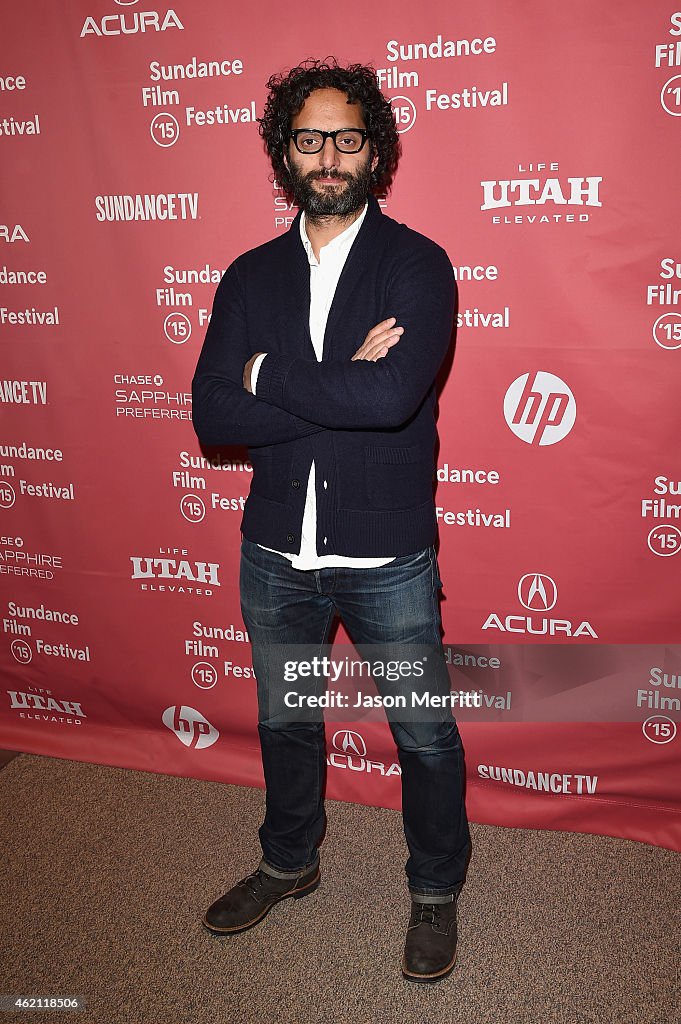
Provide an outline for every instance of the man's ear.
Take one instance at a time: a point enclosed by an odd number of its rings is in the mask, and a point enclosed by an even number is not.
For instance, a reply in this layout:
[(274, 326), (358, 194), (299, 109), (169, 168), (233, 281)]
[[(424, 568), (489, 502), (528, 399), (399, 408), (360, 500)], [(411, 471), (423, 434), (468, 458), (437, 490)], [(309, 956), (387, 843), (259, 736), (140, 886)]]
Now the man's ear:
[(373, 176), (377, 166), (379, 162), (379, 156), (378, 154), (374, 149), (370, 164), (370, 172), (372, 176)]

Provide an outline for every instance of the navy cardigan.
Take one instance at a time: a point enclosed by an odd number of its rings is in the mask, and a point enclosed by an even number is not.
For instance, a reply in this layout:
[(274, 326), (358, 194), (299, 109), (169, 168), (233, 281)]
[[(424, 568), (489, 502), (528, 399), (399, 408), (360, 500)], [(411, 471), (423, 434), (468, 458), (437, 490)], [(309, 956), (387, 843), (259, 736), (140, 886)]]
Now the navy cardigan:
[[(299, 213), (289, 231), (237, 258), (224, 275), (216, 291), (211, 319), (193, 381), (193, 423), (199, 439), (206, 445), (247, 445), (254, 472), (241, 529), (247, 539), (280, 551), (298, 552), (309, 468), (315, 459), (317, 489), (318, 553), (376, 557), (409, 554), (432, 544), (436, 534), (433, 489), (435, 430), (434, 380), (451, 341), (456, 288), (451, 263), (443, 248), (384, 214), (373, 197), (341, 274), (328, 318), (321, 363), (316, 359), (309, 332), (309, 263), (299, 236)], [(405, 330), (399, 342), (379, 361), (350, 360), (373, 326), (392, 315)], [(248, 359), (259, 350), (269, 353), (260, 368), (255, 397), (242, 388), (242, 371)]]

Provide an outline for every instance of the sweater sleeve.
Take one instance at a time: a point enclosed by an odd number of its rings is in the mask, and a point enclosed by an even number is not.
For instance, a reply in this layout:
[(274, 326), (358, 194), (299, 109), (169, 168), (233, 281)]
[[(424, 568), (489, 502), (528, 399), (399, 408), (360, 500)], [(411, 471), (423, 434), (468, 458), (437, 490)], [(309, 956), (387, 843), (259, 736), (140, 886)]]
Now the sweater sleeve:
[(249, 340), (239, 269), (237, 260), (225, 273), (216, 291), (211, 318), (192, 383), (194, 429), (201, 442), (208, 445), (246, 445), (254, 447), (287, 442), (308, 434), (319, 432), (323, 428), (247, 392), (243, 386), (243, 368), (255, 351)]
[[(456, 292), (456, 286), (449, 258), (440, 247), (423, 239), (423, 244), (411, 246), (399, 254), (390, 278), (385, 309), (379, 320), (393, 315), (404, 330), (399, 342), (382, 358), (375, 362), (363, 360), (323, 360), (319, 362), (269, 353), (261, 366), (258, 381), (258, 398), (280, 409), (333, 429), (386, 429), (399, 427), (414, 414), (431, 388), (451, 341)], [(352, 339), (356, 351), (365, 339)]]

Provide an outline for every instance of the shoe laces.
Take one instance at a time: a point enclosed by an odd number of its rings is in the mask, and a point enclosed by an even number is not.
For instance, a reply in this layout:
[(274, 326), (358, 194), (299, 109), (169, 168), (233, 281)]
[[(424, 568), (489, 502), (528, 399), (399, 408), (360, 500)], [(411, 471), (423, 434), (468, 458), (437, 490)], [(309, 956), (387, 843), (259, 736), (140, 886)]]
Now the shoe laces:
[(260, 893), (264, 885), (264, 873), (259, 869), (247, 877), (244, 881), (247, 886), (253, 895), (257, 897)]
[(419, 923), (424, 922), (431, 925), (439, 924), (440, 917), (442, 908), (441, 904), (414, 904), (418, 908), (415, 912), (415, 923)]

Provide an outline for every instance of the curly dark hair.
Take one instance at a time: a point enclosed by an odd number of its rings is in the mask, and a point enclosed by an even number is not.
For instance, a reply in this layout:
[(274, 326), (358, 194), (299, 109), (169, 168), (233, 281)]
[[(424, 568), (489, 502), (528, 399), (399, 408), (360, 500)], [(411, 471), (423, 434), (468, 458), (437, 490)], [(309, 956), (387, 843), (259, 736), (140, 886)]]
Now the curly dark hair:
[(378, 162), (371, 176), (371, 191), (380, 195), (390, 190), (401, 149), (391, 106), (378, 87), (375, 71), (370, 65), (352, 64), (345, 67), (339, 66), (334, 56), (323, 61), (308, 59), (286, 73), (272, 75), (267, 84), (269, 94), (265, 105), (263, 117), (259, 119), (259, 129), (272, 165), (276, 181), (287, 193), (291, 192), (291, 182), (284, 160), (292, 120), (300, 111), (309, 94), (318, 89), (333, 88), (345, 93), (349, 102), (360, 103), (373, 154), (378, 155)]

